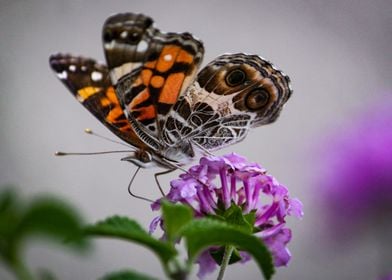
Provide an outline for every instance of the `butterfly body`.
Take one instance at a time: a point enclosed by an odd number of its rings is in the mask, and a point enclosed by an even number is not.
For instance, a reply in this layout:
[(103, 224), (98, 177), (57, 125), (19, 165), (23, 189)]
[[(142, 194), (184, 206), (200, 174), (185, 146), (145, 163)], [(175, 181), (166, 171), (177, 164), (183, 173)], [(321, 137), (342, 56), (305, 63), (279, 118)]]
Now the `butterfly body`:
[(250, 129), (275, 121), (285, 103), (292, 93), (289, 78), (267, 61), (256, 55), (239, 54), (225, 54), (212, 61), (197, 74), (204, 52), (203, 43), (188, 33), (163, 33), (154, 27), (152, 19), (140, 14), (125, 13), (112, 16), (104, 24), (102, 36), (107, 65), (86, 58), (61, 54), (51, 56), (50, 63), (52, 68), (77, 99), (106, 126), (121, 139), (136, 148), (136, 152), (123, 159), (132, 162), (141, 167), (157, 165), (172, 169), (185, 164), (195, 159), (199, 153), (208, 153), (243, 140)]

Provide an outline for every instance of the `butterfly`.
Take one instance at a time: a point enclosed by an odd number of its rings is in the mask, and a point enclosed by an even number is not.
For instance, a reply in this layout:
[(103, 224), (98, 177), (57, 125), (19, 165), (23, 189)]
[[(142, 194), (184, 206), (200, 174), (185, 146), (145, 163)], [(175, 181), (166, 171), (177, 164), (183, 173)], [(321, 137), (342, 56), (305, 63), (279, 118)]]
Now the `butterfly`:
[(150, 17), (141, 14), (121, 13), (108, 18), (103, 26), (102, 39), (107, 64), (99, 63), (93, 59), (65, 54), (55, 54), (50, 57), (50, 65), (59, 78), (77, 99), (81, 103), (102, 123), (118, 137), (135, 148), (135, 152), (125, 158), (139, 167), (160, 166), (170, 169), (174, 169), (192, 161), (201, 153), (206, 154), (243, 140), (251, 129), (274, 122), (278, 118), (283, 106), (292, 94), (289, 77), (274, 67), (271, 63), (257, 55), (250, 55), (242, 53), (220, 55), (198, 72), (204, 53), (203, 43), (189, 33), (165, 33), (154, 27)]

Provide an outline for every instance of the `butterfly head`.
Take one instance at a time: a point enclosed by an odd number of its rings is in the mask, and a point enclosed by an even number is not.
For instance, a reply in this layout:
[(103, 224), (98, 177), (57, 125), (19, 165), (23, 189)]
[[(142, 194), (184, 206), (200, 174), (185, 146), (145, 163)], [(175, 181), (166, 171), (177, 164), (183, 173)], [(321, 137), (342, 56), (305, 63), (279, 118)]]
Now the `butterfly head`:
[[(168, 168), (173, 168), (173, 166), (178, 166), (183, 164), (181, 161), (181, 163), (175, 159), (176, 157), (169, 153), (165, 156), (166, 155), (161, 155), (153, 151), (139, 149), (125, 157), (120, 160), (127, 161), (132, 163), (139, 167), (145, 168), (156, 167), (158, 166)], [(181, 156), (177, 158), (182, 158)]]
[(156, 161), (153, 160), (153, 154), (150, 152), (146, 150), (138, 150), (127, 156), (121, 159), (123, 161), (127, 161), (132, 163), (139, 167), (146, 168), (150, 167), (155, 166), (157, 165)]

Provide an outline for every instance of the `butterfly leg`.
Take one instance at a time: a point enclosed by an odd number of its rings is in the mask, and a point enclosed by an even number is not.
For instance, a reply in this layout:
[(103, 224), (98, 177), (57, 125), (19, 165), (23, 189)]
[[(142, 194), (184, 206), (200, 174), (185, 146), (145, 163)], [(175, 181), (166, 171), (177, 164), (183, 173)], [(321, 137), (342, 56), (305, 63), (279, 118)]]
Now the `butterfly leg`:
[(133, 193), (131, 189), (133, 182), (141, 167), (137, 167), (137, 168), (131, 179), (131, 180), (128, 186), (128, 191), (130, 195), (138, 199), (141, 199), (149, 202), (151, 203), (155, 202), (153, 200), (140, 196)]
[(170, 173), (176, 170), (178, 168), (172, 168), (174, 169), (170, 169), (162, 172), (155, 173), (154, 176), (155, 180), (160, 191), (162, 195), (162, 196), (166, 196), (166, 195), (163, 190), (159, 182), (158, 177), (159, 176)]

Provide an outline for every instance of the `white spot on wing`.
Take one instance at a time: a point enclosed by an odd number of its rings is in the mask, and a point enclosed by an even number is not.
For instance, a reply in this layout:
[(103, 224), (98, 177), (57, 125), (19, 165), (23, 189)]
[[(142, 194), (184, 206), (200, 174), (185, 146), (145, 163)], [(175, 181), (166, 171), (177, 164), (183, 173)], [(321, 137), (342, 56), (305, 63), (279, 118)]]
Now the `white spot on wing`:
[(171, 54), (167, 54), (162, 58), (166, 61), (171, 61), (172, 59), (173, 58)]
[(69, 70), (72, 72), (76, 71), (76, 66), (74, 65), (69, 65)]
[(124, 39), (128, 36), (128, 32), (127, 31), (123, 31), (120, 35), (120, 37)]
[(77, 93), (76, 98), (80, 103), (83, 103), (85, 99), (81, 96), (78, 94)]
[(113, 41), (109, 42), (111, 43), (106, 43), (104, 44), (104, 48), (107, 50), (109, 50), (113, 49), (116, 44), (114, 39)]
[(145, 52), (147, 50), (148, 46), (148, 44), (143, 40), (141, 41), (140, 41), (137, 47), (137, 52)]
[(67, 79), (67, 71), (64, 70), (63, 72), (59, 73), (57, 73), (58, 78), (63, 79)]
[(102, 78), (103, 77), (102, 73), (95, 71), (94, 70), (91, 74), (91, 79), (94, 81), (100, 81)]

